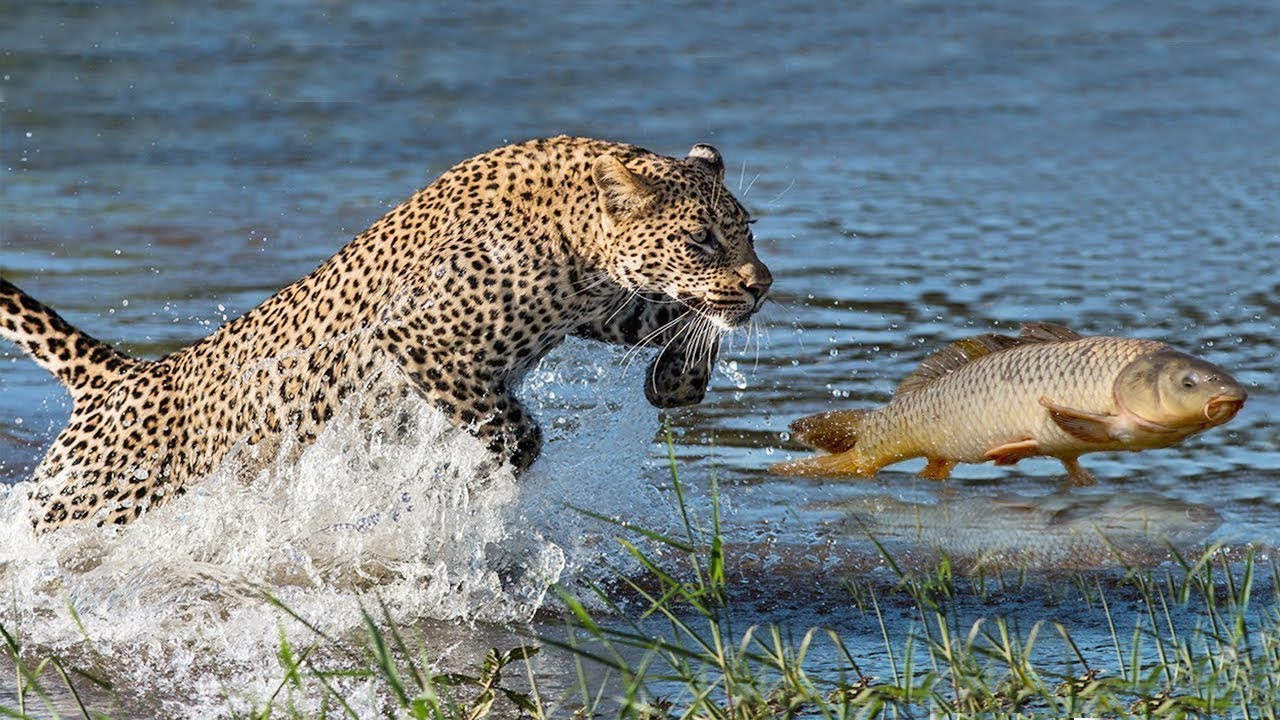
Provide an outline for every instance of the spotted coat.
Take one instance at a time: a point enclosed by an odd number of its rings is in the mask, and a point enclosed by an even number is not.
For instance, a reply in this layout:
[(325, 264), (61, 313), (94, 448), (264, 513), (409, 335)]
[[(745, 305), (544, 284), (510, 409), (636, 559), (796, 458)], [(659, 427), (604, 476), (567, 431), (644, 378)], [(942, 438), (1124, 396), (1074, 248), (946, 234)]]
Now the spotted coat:
[(558, 137), (502, 147), (461, 162), (383, 217), (308, 275), (198, 342), (157, 360), (134, 359), (90, 337), (4, 279), (0, 279), (0, 335), (14, 342), (65, 383), (73, 399), (72, 415), (34, 474), (32, 522), (38, 533), (72, 523), (123, 524), (177, 495), (218, 466), (233, 448), (249, 448), (268, 458), (290, 433), (304, 445), (316, 437), (344, 399), (385, 375), (381, 388), (414, 389), (521, 471), (540, 453), (541, 433), (513, 391), (530, 368), (568, 335), (662, 348), (646, 373), (645, 396), (660, 408), (701, 402), (720, 332), (743, 325), (762, 304), (772, 281), (768, 270), (755, 254), (747, 211), (724, 187), (722, 157), (712, 146), (697, 144), (684, 159), (661, 156), (638, 147), (581, 138)]

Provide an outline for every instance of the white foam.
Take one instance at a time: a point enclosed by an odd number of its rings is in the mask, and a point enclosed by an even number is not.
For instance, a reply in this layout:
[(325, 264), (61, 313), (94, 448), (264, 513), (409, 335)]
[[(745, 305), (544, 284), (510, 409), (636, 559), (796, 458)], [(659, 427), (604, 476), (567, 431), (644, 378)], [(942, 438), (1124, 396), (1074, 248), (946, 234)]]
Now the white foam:
[[(408, 423), (372, 428), (347, 405), (295, 463), (274, 463), (251, 482), (240, 482), (231, 466), (189, 488), (188, 493), (123, 528), (68, 528), (37, 539), (30, 534), (25, 483), (0, 489), (0, 587), (6, 592), (4, 622), (29, 644), (55, 651), (83, 649), (86, 634), (99, 657), (120, 657), (124, 678), (164, 696), (182, 687), (190, 714), (226, 707), (226, 695), (266, 698), (282, 677), (276, 656), (280, 627), (292, 638), (314, 637), (264, 597), (271, 594), (313, 625), (335, 636), (361, 627), (361, 608), (385, 604), (399, 621), (421, 618), (527, 621), (571, 562), (604, 550), (583, 516), (565, 504), (588, 507), (603, 514), (633, 514), (654, 492), (644, 472), (657, 423), (638, 390), (642, 367), (623, 373), (613, 352), (577, 344), (544, 363), (530, 376), (524, 396), (532, 399), (547, 436), (543, 458), (518, 482), (508, 467), (498, 467), (481, 443), (415, 397), (396, 409)], [(78, 628), (67, 607), (74, 607), (85, 629)], [(588, 351), (598, 360), (565, 359)]]

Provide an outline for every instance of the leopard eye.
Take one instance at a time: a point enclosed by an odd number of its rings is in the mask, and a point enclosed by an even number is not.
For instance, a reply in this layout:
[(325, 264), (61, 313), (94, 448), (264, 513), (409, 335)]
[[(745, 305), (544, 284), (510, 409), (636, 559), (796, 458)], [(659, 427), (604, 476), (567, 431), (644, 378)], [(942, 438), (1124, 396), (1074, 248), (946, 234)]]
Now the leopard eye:
[(721, 245), (711, 230), (705, 228), (696, 232), (687, 233), (686, 237), (688, 244), (702, 252), (709, 255), (717, 253), (721, 249)]

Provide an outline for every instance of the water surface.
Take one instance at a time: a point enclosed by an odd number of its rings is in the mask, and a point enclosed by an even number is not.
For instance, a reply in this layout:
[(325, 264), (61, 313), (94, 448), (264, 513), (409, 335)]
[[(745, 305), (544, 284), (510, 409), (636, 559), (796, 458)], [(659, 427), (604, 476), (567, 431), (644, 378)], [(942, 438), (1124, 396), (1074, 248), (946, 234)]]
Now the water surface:
[[(906, 462), (870, 481), (824, 482), (770, 477), (765, 468), (791, 451), (783, 433), (790, 419), (824, 409), (879, 404), (925, 355), (953, 339), (1034, 321), (1057, 321), (1084, 333), (1161, 338), (1230, 370), (1249, 387), (1250, 401), (1236, 421), (1168, 450), (1085, 457), (1101, 483), (1089, 493), (1155, 493), (1173, 502), (1213, 505), (1222, 520), (1210, 541), (1269, 548), (1280, 541), (1280, 455), (1274, 375), (1280, 236), (1280, 14), (1272, 2), (919, 2), (740, 4), (693, 2), (647, 9), (568, 2), (531, 8), (476, 4), (431, 8), (413, 2), (264, 4), (225, 2), (198, 11), (158, 0), (128, 6), (0, 2), (0, 272), (92, 334), (150, 358), (190, 343), (312, 269), (370, 223), (456, 161), (506, 142), (560, 133), (605, 137), (681, 155), (696, 141), (717, 144), (729, 164), (728, 182), (755, 216), (759, 251), (777, 279), (759, 334), (730, 339), (705, 404), (670, 414), (679, 468), (699, 500), (718, 478), (731, 540), (744, 547), (740, 591), (772, 621), (799, 628), (827, 622), (856, 636), (873, 628), (843, 601), (841, 578), (875, 571), (877, 556), (833, 508), (872, 494), (927, 504), (946, 496)], [(298, 583), (265, 576), (310, 611), (344, 617), (375, 586), (411, 616), (518, 618), (540, 603), (546, 577), (528, 582), (529, 594), (484, 591), (495, 575), (463, 575), (457, 597), (416, 595), (408, 578), (441, 578), (494, 556), (487, 545), (509, 546), (517, 562), (562, 579), (610, 548), (612, 532), (563, 507), (563, 500), (660, 528), (674, 521), (657, 412), (642, 404), (639, 367), (623, 368), (623, 352), (575, 341), (550, 357), (524, 389), (550, 440), (531, 476), (519, 483), (447, 475), (416, 507), (477, 508), (477, 522), (448, 531), (478, 555), (392, 557), (421, 569), (387, 582), (363, 564), (372, 541), (394, 556), (401, 530), (321, 552), (320, 530), (391, 511), (423, 481), (412, 461), (447, 468), (477, 457), (463, 438), (420, 437), (445, 449), (421, 457), (402, 447), (375, 458), (335, 436), (315, 468), (251, 499), (216, 481), (201, 501), (119, 538), (78, 538), (41, 550), (13, 529), (6, 549), (25, 583), (58, 578), (56, 555), (98, 542), (106, 559), (137, 564), (68, 575), (91, 633), (115, 653), (148, 647), (175, 687), (200, 687), (196, 708), (220, 698), (212, 669), (182, 658), (190, 642), (270, 676), (274, 621), (267, 609), (249, 610), (207, 633), (178, 629), (186, 614), (217, 616), (235, 594), (207, 578), (221, 572), (269, 575), (301, 557), (334, 561)], [(67, 416), (67, 397), (52, 379), (6, 345), (0, 354), (0, 478), (21, 482)], [(964, 495), (1051, 494), (1061, 471), (1056, 461), (1029, 461), (1013, 469), (963, 465), (947, 487)], [(349, 464), (351, 518), (315, 515), (338, 478), (319, 471), (334, 454)], [(140, 571), (165, 559), (202, 580), (168, 585)], [(272, 514), (302, 512), (295, 531), (246, 533)], [(74, 629), (52, 622), (34, 633), (52, 647), (75, 647)], [(225, 551), (206, 514), (236, 531), (245, 556)], [(816, 579), (814, 592), (790, 599), (774, 591), (794, 578)], [(63, 600), (27, 586), (19, 597), (52, 613)], [(436, 541), (444, 530), (423, 519), (405, 536)], [(19, 497), (8, 496), (8, 522), (20, 518)], [(240, 632), (246, 638), (233, 651), (220, 638)]]

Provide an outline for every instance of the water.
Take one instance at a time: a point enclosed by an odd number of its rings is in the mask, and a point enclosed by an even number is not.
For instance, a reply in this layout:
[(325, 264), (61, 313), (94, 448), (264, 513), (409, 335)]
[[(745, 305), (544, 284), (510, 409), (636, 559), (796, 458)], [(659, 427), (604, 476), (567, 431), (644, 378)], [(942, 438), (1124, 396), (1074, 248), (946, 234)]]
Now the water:
[[(1153, 492), (1175, 502), (1212, 504), (1223, 520), (1210, 541), (1271, 547), (1280, 541), (1280, 448), (1273, 428), (1280, 219), (1280, 11), (1271, 2), (1089, 3), (1043, 2), (714, 4), (618, 8), (583, 2), (522, 8), (477, 4), (432, 8), (416, 3), (221, 3), (198, 11), (158, 0), (129, 6), (0, 2), (0, 271), (82, 328), (133, 353), (153, 357), (195, 340), (314, 268), (356, 233), (457, 160), (507, 142), (558, 132), (612, 138), (679, 155), (695, 142), (716, 143), (729, 163), (728, 182), (756, 217), (759, 252), (778, 278), (762, 336), (732, 340), (706, 403), (671, 414), (680, 469), (701, 502), (713, 473), (722, 485), (730, 540), (742, 547), (737, 590), (771, 620), (802, 629), (817, 622), (872, 636), (867, 621), (842, 612), (841, 578), (875, 569), (875, 555), (832, 508), (871, 494), (934, 503), (940, 492), (904, 462), (871, 481), (831, 482), (772, 478), (763, 469), (789, 452), (781, 435), (790, 419), (823, 409), (878, 404), (929, 351), (963, 335), (1047, 319), (1082, 331), (1163, 339), (1229, 369), (1249, 388), (1250, 402), (1234, 422), (1167, 450), (1085, 457), (1103, 493)], [(335, 630), (358, 628), (355, 607), (376, 594), (403, 616), (518, 621), (541, 603), (546, 584), (613, 556), (611, 531), (562, 506), (564, 501), (661, 529), (673, 520), (657, 414), (642, 403), (639, 368), (623, 369), (621, 351), (574, 342), (553, 354), (523, 390), (550, 440), (529, 478), (467, 474), (484, 455), (419, 408), (415, 443), (367, 450), (341, 425), (297, 466), (246, 488), (221, 478), (115, 537), (87, 531), (36, 544), (23, 535), (21, 490), (3, 496), (5, 581), (37, 642), (75, 652), (80, 635), (59, 612), (69, 596), (108, 655), (145, 658), (131, 675), (148, 706), (225, 709), (220, 682), (250, 696), (279, 677), (271, 654), (279, 615), (248, 592), (263, 583)], [(0, 354), (0, 477), (23, 480), (67, 415), (66, 396), (44, 372), (6, 346)], [(1046, 494), (1056, 485), (1057, 463), (1031, 460), (1014, 469), (962, 465), (949, 485), (959, 494)], [(474, 625), (435, 631), (464, 655)], [(804, 577), (814, 590), (782, 597), (788, 577)]]

